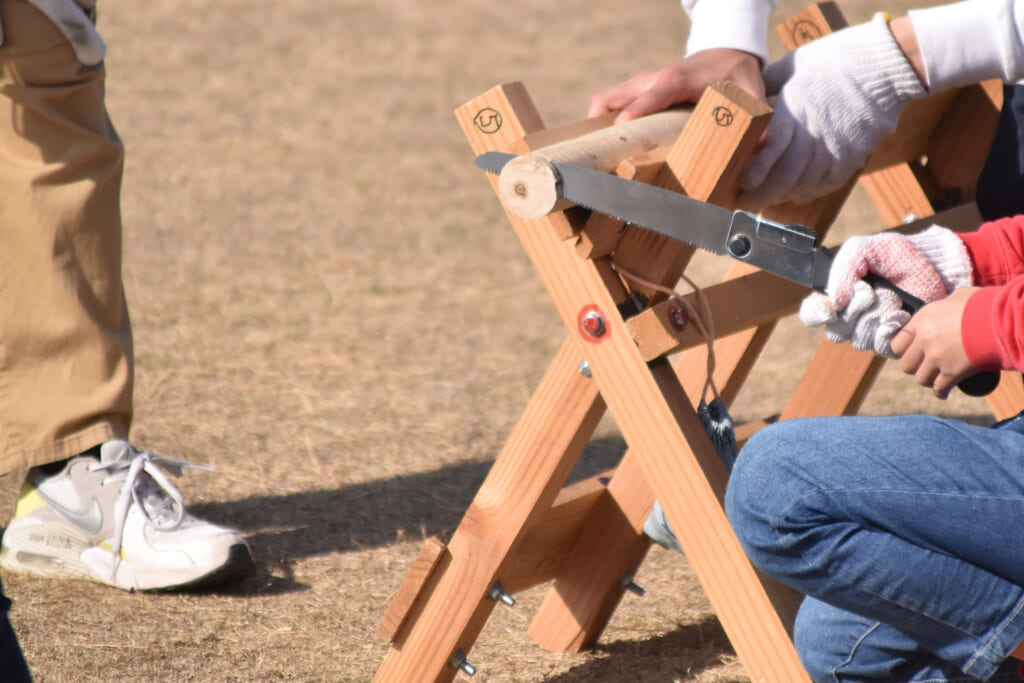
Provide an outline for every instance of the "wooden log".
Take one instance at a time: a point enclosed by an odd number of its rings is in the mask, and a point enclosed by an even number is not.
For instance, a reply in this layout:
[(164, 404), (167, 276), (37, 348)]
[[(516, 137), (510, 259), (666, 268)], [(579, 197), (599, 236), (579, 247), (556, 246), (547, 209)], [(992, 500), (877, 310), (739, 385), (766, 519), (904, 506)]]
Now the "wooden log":
[(536, 219), (572, 206), (560, 196), (558, 175), (551, 162), (567, 163), (605, 172), (611, 172), (624, 160), (673, 143), (691, 115), (688, 110), (670, 110), (598, 130), (583, 136), (561, 142), (512, 159), (502, 170), (499, 181), (499, 193), (506, 208), (521, 218)]

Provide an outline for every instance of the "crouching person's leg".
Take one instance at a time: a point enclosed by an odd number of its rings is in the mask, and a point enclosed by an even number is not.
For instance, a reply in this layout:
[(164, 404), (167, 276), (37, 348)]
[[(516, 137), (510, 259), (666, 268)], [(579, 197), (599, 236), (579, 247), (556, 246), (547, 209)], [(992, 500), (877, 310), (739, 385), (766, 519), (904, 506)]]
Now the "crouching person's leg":
[(1014, 664), (1008, 657), (1024, 636), (1024, 550), (1007, 535), (1007, 529), (1024, 528), (1024, 434), (1010, 429), (995, 430), (920, 415), (889, 418), (827, 418), (786, 421), (762, 430), (749, 441), (740, 456), (728, 485), (725, 508), (747, 554), (760, 569), (804, 594), (871, 623), (881, 623), (869, 645), (884, 636), (885, 645), (851, 650), (843, 667), (838, 665), (837, 643), (812, 634), (813, 602), (802, 617), (796, 647), (816, 680), (921, 681), (944, 669), (961, 672), (959, 680), (986, 679)]
[[(840, 609), (809, 597), (801, 604), (794, 630), (794, 641), (804, 666), (813, 680), (818, 682), (861, 681), (913, 682), (960, 681), (977, 680), (967, 676), (957, 667), (938, 658), (903, 633), (887, 625)], [(989, 682), (1021, 681), (1017, 672), (1018, 664), (1015, 660), (1006, 660)]]

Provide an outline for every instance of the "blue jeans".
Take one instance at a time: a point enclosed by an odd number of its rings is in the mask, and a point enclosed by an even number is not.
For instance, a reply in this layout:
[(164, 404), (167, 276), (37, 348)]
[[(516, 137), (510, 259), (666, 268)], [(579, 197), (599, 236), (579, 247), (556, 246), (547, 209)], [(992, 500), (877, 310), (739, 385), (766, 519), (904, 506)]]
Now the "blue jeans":
[(1024, 416), (988, 428), (936, 417), (920, 416), (806, 418), (771, 425), (754, 436), (741, 452), (727, 488), (727, 514), (753, 564), (807, 596), (798, 615), (794, 638), (802, 662), (814, 681), (880, 681), (1017, 680), (1017, 662), (1007, 656), (1024, 638)]

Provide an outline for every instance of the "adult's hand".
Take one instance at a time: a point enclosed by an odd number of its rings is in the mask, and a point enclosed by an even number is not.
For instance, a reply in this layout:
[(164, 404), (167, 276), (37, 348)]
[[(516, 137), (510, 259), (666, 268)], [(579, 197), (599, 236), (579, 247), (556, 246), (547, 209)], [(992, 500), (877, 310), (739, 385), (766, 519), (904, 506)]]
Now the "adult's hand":
[(899, 363), (902, 372), (913, 376), (921, 386), (931, 387), (938, 398), (945, 399), (949, 393), (960, 381), (977, 373), (967, 357), (961, 338), (961, 322), (965, 305), (972, 294), (977, 291), (978, 287), (964, 287), (955, 290), (947, 297), (928, 304), (920, 309), (894, 336), (891, 342), (892, 351), (900, 358)]
[(766, 69), (765, 79), (777, 83), (776, 72), (784, 72), (787, 79), (774, 103), (774, 113), (766, 131), (766, 143), (741, 178), (741, 204), (754, 210), (779, 201), (804, 202), (842, 187), (862, 166), (881, 140), (895, 130), (905, 102), (927, 94), (908, 44), (916, 45), (911, 26), (908, 39), (899, 42), (880, 13), (870, 22), (847, 28), (804, 45)]
[(615, 122), (624, 122), (680, 104), (696, 102), (708, 86), (724, 81), (732, 81), (764, 102), (765, 88), (761, 73), (760, 60), (754, 55), (734, 49), (717, 48), (697, 52), (681, 60), (643, 71), (620, 83), (595, 93), (590, 100), (588, 117), (598, 116), (612, 111), (621, 110)]

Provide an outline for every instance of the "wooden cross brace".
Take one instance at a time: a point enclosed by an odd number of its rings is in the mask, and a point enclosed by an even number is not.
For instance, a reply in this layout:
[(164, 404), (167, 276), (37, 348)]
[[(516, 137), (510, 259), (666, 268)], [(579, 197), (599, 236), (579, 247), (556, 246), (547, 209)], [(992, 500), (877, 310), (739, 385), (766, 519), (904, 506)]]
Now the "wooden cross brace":
[[(450, 681), (464, 662), (496, 602), (528, 587), (554, 581), (528, 631), (541, 646), (553, 651), (578, 650), (594, 645), (650, 546), (641, 526), (658, 498), (713, 609), (752, 680), (791, 683), (807, 680), (789, 637), (799, 597), (756, 571), (746, 558), (722, 510), (727, 473), (695, 410), (705, 381), (706, 350), (689, 325), (679, 329), (672, 305), (659, 290), (620, 276), (631, 272), (656, 285), (674, 288), (688, 264), (693, 248), (595, 214), (584, 216), (556, 199), (529, 221), (510, 211), (508, 216), (565, 325), (567, 336), (449, 543), (428, 540), (383, 619), (378, 634), (392, 644), (374, 679), (387, 682)], [(727, 82), (710, 88), (687, 116), (673, 114), (637, 124), (635, 130), (609, 126), (609, 117), (548, 130), (522, 84), (510, 83), (491, 89), (455, 111), (475, 155), (495, 150), (575, 161), (728, 207), (734, 203), (739, 173), (751, 157), (772, 113), (769, 107)], [(910, 230), (906, 217), (926, 218), (952, 197), (968, 202), (998, 114), (998, 83), (943, 94), (908, 107), (897, 134), (880, 147), (860, 178), (889, 228)], [(720, 283), (706, 290), (717, 332), (715, 380), (727, 403), (737, 394), (779, 318), (794, 312), (806, 290), (737, 262)], [(880, 368), (881, 358), (824, 341), (777, 418), (856, 413)], [(565, 482), (607, 408), (629, 448), (614, 471), (566, 487)], [(775, 220), (806, 224), (824, 236), (856, 181), (810, 205), (775, 205), (764, 213)], [(778, 29), (788, 48), (844, 25), (833, 3), (811, 6)], [(1016, 413), (1024, 404), (1020, 380), (1004, 382), (988, 401), (998, 418)], [(951, 228), (974, 228), (980, 220), (970, 203), (932, 219)], [(738, 430), (741, 441), (767, 422), (757, 421)]]

